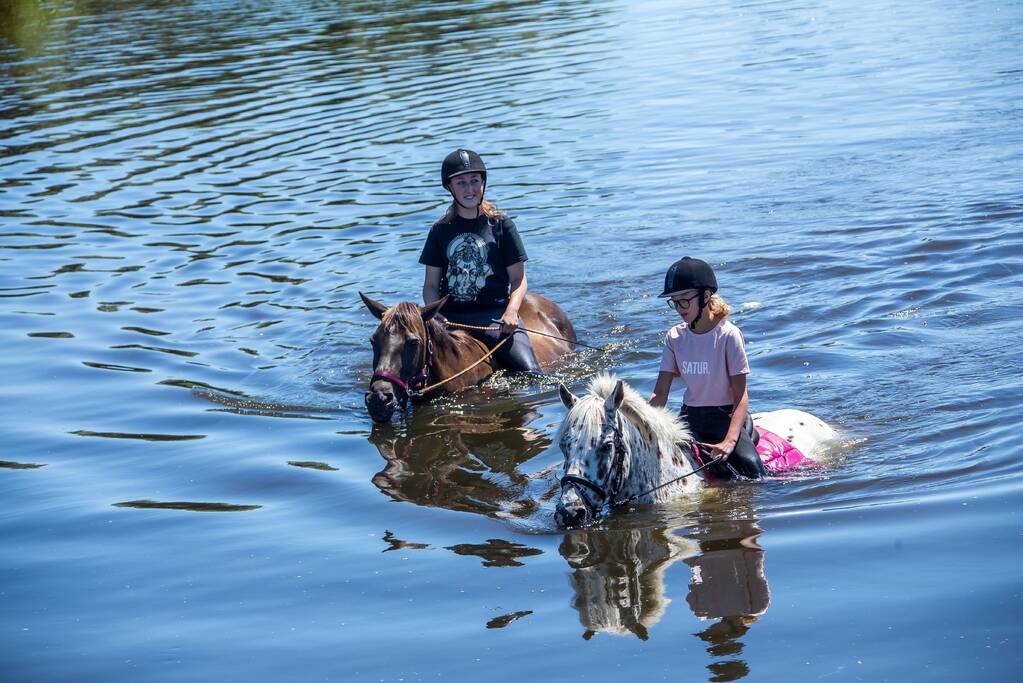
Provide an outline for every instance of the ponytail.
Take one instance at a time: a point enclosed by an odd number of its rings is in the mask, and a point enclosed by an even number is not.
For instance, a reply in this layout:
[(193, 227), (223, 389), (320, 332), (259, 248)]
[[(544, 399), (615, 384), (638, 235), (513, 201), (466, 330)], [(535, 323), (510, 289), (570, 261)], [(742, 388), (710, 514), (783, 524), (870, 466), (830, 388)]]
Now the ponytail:
[(723, 319), (729, 315), (731, 309), (728, 303), (721, 297), (715, 293), (716, 294), (712, 294), (706, 306), (716, 318)]

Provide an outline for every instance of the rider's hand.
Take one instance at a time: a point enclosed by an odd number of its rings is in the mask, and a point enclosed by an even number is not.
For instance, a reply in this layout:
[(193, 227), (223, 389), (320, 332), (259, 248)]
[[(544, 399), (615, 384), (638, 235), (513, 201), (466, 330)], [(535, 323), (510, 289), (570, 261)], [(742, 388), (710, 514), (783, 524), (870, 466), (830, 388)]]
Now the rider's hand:
[(714, 458), (721, 456), (721, 461), (725, 462), (733, 451), (736, 444), (736, 440), (726, 439), (716, 444), (711, 444), (711, 457)]
[(499, 322), (501, 326), (501, 335), (512, 335), (518, 328), (518, 314), (510, 314), (506, 310)]

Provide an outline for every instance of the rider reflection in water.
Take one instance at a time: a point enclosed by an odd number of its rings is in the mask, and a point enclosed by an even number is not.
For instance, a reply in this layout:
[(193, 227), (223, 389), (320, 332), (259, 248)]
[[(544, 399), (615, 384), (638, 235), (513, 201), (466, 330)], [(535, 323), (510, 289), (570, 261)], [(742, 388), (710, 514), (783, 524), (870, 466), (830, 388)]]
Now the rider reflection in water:
[(683, 322), (668, 331), (657, 380), (649, 401), (653, 405), (662, 407), (666, 405), (673, 380), (680, 376), (686, 386), (681, 411), (697, 441), (711, 445), (707, 458), (722, 456), (722, 460), (709, 468), (712, 473), (727, 480), (741, 476), (755, 479), (766, 476), (766, 471), (755, 447), (757, 438), (748, 409), (747, 376), (749, 369), (741, 331), (727, 319), (730, 308), (718, 294), (716, 276), (708, 263), (687, 256), (674, 263), (666, 273), (663, 292), (658, 296), (668, 299), (668, 304), (681, 318)]
[(481, 327), (494, 327), (494, 320), (500, 320), (500, 330), (467, 330), (491, 348), (509, 334), (513, 337), (495, 353), (500, 365), (510, 370), (540, 372), (540, 368), (518, 312), (528, 289), (525, 267), (527, 255), (513, 220), (484, 198), (488, 171), (479, 155), (469, 150), (459, 149), (448, 155), (442, 163), (441, 177), (443, 185), (454, 200), (444, 215), (431, 228), (419, 260), (425, 267), (423, 298), (427, 305), (443, 297), (449, 296), (440, 313), (452, 322)]

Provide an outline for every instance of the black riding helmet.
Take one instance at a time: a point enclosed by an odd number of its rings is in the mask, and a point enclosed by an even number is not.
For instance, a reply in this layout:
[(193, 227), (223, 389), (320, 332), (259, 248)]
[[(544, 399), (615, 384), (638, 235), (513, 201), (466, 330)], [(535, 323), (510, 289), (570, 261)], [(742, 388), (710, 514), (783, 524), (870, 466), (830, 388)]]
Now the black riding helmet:
[(693, 321), (694, 326), (701, 319), (705, 304), (703, 295), (706, 290), (714, 294), (718, 288), (716, 277), (711, 266), (704, 261), (686, 256), (672, 264), (665, 275), (664, 288), (659, 297), (668, 298), (682, 291), (696, 289), (699, 294), (699, 308), (697, 316)]
[(486, 190), (487, 173), (485, 164), (476, 152), (464, 149), (457, 149), (446, 156), (442, 164), (441, 174), (442, 184), (451, 194), (454, 201), (461, 205), (451, 188), (451, 179), (459, 175), (470, 173), (480, 173), (482, 181), (481, 203)]
[(450, 190), (450, 182), (453, 177), (467, 173), (480, 173), (485, 187), (487, 179), (487, 171), (484, 162), (476, 152), (464, 149), (457, 149), (446, 156), (442, 163), (441, 176), (443, 188)]

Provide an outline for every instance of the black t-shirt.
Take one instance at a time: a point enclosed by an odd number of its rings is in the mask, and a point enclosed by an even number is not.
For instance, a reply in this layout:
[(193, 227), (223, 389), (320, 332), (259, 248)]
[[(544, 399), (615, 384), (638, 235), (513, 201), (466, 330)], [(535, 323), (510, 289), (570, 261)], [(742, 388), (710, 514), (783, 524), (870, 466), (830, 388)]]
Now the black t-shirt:
[(449, 312), (467, 312), (506, 306), (508, 298), (510, 282), (507, 271), (508, 266), (528, 260), (525, 250), (512, 218), (503, 215), (493, 220), (481, 215), (475, 219), (466, 219), (456, 216), (451, 223), (436, 222), (431, 228), (419, 260), (421, 264), (443, 268), (439, 296), (451, 295), (443, 310)]

